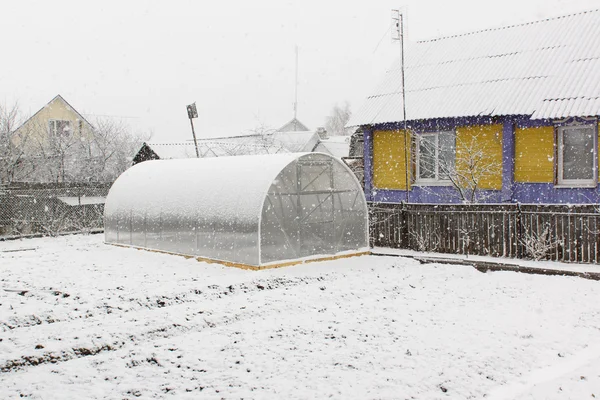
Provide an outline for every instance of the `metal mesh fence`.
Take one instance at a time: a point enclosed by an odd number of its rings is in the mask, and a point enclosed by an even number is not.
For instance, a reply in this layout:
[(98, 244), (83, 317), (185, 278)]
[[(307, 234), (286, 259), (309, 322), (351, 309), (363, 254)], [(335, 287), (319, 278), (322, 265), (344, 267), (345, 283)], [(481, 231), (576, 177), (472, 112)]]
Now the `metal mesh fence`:
[(111, 184), (98, 184), (75, 185), (67, 184), (23, 184), (0, 188), (0, 238), (41, 234), (42, 235), (55, 235), (70, 232), (84, 232), (103, 228), (104, 202)]

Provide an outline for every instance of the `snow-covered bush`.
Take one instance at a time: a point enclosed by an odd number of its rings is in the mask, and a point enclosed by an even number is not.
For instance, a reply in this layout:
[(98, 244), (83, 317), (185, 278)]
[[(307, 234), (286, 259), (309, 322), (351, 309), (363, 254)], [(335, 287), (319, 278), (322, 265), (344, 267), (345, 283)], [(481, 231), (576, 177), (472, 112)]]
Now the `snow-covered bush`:
[(542, 230), (533, 228), (524, 230), (521, 241), (527, 254), (536, 261), (549, 258), (550, 254), (556, 250), (558, 246), (562, 245), (562, 242), (552, 236), (550, 225), (545, 225)]

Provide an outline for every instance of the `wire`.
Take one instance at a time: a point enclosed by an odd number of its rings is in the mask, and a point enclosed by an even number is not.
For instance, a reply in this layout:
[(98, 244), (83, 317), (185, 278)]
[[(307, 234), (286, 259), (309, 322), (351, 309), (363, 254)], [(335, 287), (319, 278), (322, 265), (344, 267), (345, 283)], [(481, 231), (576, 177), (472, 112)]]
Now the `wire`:
[(391, 30), (393, 24), (391, 21), (390, 24), (388, 28), (382, 36), (380, 40), (378, 42), (373, 52), (373, 54), (377, 51), (384, 38), (388, 35)]

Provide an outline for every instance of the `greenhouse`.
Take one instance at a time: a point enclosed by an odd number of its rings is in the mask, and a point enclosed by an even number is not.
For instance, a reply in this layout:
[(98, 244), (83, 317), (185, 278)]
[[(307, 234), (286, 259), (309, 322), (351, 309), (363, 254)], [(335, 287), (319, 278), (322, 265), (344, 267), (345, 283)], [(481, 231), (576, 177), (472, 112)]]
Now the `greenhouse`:
[(368, 251), (368, 213), (362, 188), (355, 176), (341, 160), (322, 153), (285, 154), (147, 161), (134, 166), (122, 174), (111, 187), (105, 206), (105, 239), (106, 243), (147, 249), (195, 257), (202, 260), (223, 262), (228, 265), (258, 269), (292, 264), (310, 260), (363, 254)]

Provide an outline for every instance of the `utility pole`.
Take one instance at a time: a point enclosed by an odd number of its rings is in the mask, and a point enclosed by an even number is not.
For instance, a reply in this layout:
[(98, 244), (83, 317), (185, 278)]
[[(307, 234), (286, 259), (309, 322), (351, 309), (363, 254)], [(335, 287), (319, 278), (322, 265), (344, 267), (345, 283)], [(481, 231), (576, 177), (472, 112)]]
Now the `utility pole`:
[(407, 204), (409, 201), (409, 171), (408, 148), (408, 135), (406, 115), (406, 102), (405, 79), (405, 69), (404, 46), (404, 28), (403, 15), (398, 8), (397, 10), (392, 10), (392, 40), (400, 43), (401, 78), (402, 88), (403, 116), (404, 144), (405, 178), (406, 200)]
[(186, 106), (188, 115), (190, 122), (193, 136), (196, 154), (197, 158), (200, 158), (196, 135), (195, 132), (194, 128), (193, 119), (198, 117), (197, 109), (196, 106), (195, 102), (191, 104)]

